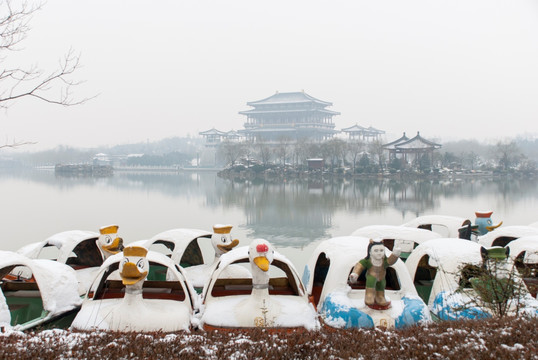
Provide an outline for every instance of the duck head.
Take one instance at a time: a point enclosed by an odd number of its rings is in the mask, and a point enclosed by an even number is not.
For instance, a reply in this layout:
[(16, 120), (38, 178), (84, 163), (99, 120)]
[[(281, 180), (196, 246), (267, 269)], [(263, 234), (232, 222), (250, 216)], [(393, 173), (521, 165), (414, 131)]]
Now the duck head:
[(254, 286), (258, 285), (267, 284), (269, 280), (269, 276), (268, 272), (270, 265), (273, 261), (274, 257), (274, 249), (272, 245), (267, 241), (263, 239), (256, 239), (252, 241), (249, 247), (248, 253), (252, 271), (253, 283)]
[(122, 279), (122, 283), (128, 287), (141, 287), (149, 271), (149, 262), (146, 257), (148, 250), (145, 248), (138, 246), (128, 246), (123, 251), (124, 256), (119, 266), (119, 272)]
[(110, 225), (100, 228), (100, 234), (97, 241), (98, 246), (102, 251), (104, 255), (105, 259), (112, 255), (116, 254), (123, 250), (123, 239), (117, 235), (119, 225)]
[(501, 222), (497, 224), (493, 224), (493, 222), (491, 218), (491, 216), (493, 212), (492, 211), (482, 212), (477, 211), (476, 213), (475, 211), (476, 218), (475, 222), (478, 227), (478, 231), (480, 235), (484, 235), (489, 232), (492, 231), (502, 225), (502, 220)]
[(231, 250), (239, 244), (239, 239), (232, 239), (230, 232), (233, 226), (229, 225), (214, 225), (213, 228), (214, 233), (211, 238), (212, 242), (215, 252), (215, 256), (218, 257), (223, 254)]

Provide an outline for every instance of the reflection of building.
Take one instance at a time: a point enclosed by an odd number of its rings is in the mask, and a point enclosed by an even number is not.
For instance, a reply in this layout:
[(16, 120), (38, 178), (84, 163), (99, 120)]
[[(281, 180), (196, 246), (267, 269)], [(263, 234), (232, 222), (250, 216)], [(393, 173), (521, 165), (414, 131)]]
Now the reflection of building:
[(430, 165), (433, 161), (433, 150), (441, 148), (442, 145), (433, 142), (421, 137), (418, 131), (416, 136), (411, 139), (408, 139), (404, 132), (403, 137), (382, 146), (389, 151), (389, 161), (395, 158), (402, 158), (407, 163), (416, 163), (422, 156), (429, 156)]
[(385, 131), (376, 129), (371, 126), (367, 128), (361, 126), (356, 123), (354, 126), (347, 128), (342, 129), (341, 131), (348, 134), (350, 140), (360, 140), (360, 139), (368, 141), (369, 140), (378, 140), (381, 134), (385, 134)]
[(332, 137), (336, 132), (332, 117), (341, 113), (325, 109), (333, 104), (317, 99), (303, 92), (281, 93), (277, 93), (267, 98), (258, 101), (248, 102), (247, 105), (254, 107), (254, 109), (238, 112), (247, 116), (247, 121), (244, 125), (245, 129), (241, 131), (248, 138), (257, 141), (277, 141), (283, 138), (294, 140), (301, 139), (307, 139), (320, 141)]

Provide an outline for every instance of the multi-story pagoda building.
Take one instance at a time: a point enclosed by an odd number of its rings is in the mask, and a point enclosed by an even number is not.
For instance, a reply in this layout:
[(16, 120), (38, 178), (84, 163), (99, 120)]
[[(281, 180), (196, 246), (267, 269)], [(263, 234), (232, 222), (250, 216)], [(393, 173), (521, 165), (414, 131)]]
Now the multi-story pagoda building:
[(306, 139), (320, 141), (331, 138), (336, 132), (332, 117), (341, 113), (325, 109), (333, 104), (317, 99), (303, 92), (277, 93), (265, 99), (246, 103), (255, 109), (238, 112), (247, 116), (247, 121), (244, 125), (245, 129), (241, 131), (247, 139), (259, 142), (276, 142), (284, 139), (291, 140)]

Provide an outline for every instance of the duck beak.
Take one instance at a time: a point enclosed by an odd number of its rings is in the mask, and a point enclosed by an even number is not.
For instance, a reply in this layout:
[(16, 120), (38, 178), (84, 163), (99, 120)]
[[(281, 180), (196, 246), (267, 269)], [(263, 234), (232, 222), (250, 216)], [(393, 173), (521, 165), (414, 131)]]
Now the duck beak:
[(267, 272), (269, 268), (269, 260), (264, 256), (259, 256), (253, 259), (254, 263), (258, 266), (258, 268), (265, 272)]
[(147, 276), (148, 272), (146, 271), (142, 273), (138, 270), (137, 266), (133, 263), (129, 262), (123, 266), (122, 273), (121, 271), (120, 275), (122, 279), (122, 283), (125, 285), (133, 285), (142, 280)]
[(223, 245), (219, 244), (217, 246), (221, 251), (225, 253), (231, 250), (240, 243), (238, 239), (234, 239), (231, 243), (227, 245)]
[(124, 246), (123, 245), (123, 239), (119, 237), (118, 237), (114, 239), (114, 240), (110, 245), (106, 245), (102, 246), (102, 249), (107, 252), (111, 254), (116, 254), (123, 250)]
[(497, 228), (501, 226), (503, 222), (501, 221), (499, 224), (490, 226), (486, 226), (486, 228), (488, 231), (492, 231)]

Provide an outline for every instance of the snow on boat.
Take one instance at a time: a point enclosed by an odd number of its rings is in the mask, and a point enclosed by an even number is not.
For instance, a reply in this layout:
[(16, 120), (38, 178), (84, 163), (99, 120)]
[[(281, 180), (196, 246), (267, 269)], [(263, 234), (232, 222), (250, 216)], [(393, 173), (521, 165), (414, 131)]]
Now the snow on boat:
[(44, 258), (53, 260), (70, 266), (75, 270), (80, 286), (80, 293), (84, 294), (93, 280), (100, 266), (105, 258), (120, 251), (123, 243), (122, 239), (117, 236), (118, 225), (110, 225), (101, 228), (99, 233), (90, 231), (76, 230), (65, 231), (60, 233), (55, 234), (45, 240), (29, 244), (16, 251), (18, 253), (33, 259)]
[[(370, 327), (401, 328), (419, 323), (431, 321), (427, 306), (418, 295), (407, 270), (403, 262), (399, 259), (391, 266), (386, 269), (386, 279), (385, 295), (391, 302), (390, 308), (382, 310), (374, 309), (365, 305), (366, 281), (364, 273), (358, 278), (358, 282), (353, 284), (348, 281), (349, 275), (358, 261), (366, 257), (369, 242), (368, 238), (356, 236), (346, 236), (333, 238), (320, 243), (313, 253), (304, 269), (303, 281), (312, 300), (325, 325), (336, 328), (347, 328)], [(385, 255), (390, 255), (390, 251), (385, 248)]]
[[(240, 242), (230, 236), (231, 225), (215, 225), (213, 233), (202, 230), (181, 228), (165, 231), (158, 234), (146, 241), (137, 243), (150, 250), (154, 250), (162, 252), (168, 255), (176, 265), (177, 263), (184, 268), (188, 280), (198, 292), (201, 292), (204, 286), (208, 282), (212, 269), (212, 265), (216, 263), (221, 255), (230, 250)], [(214, 254), (213, 258), (205, 257), (200, 246), (204, 242), (213, 249)], [(230, 277), (247, 277), (251, 274), (243, 268), (234, 268), (239, 272), (236, 274), (231, 274)], [(155, 280), (159, 279), (162, 280), (166, 278), (166, 274), (150, 273), (149, 278)]]
[[(217, 329), (264, 328), (283, 330), (300, 329), (314, 330), (319, 328), (319, 322), (314, 308), (309, 301), (300, 279), (292, 263), (285, 257), (274, 250), (273, 246), (263, 239), (254, 239), (248, 247), (240, 247), (222, 255), (217, 263), (213, 267), (213, 272), (209, 283), (204, 288), (202, 295), (203, 303), (201, 309), (201, 324), (205, 330)], [(252, 275), (248, 278), (229, 278), (221, 276), (229, 266), (241, 266), (240, 264), (250, 266)]]
[[(17, 330), (25, 330), (37, 327), (65, 327), (69, 326), (82, 302), (78, 289), (78, 283), (75, 272), (71, 267), (55, 261), (40, 259), (30, 259), (14, 252), (6, 251), (0, 251), (0, 274), (2, 278), (0, 296), (0, 325), (3, 329), (10, 328)], [(14, 278), (8, 274), (17, 268), (21, 276)]]
[(505, 247), (509, 248), (509, 254), (513, 261), (528, 289), (532, 296), (535, 298), (537, 297), (538, 283), (538, 236), (526, 236), (512, 241)]
[[(194, 290), (185, 277), (183, 269), (175, 264), (171, 259), (160, 253), (149, 251), (142, 247), (134, 246), (127, 246), (124, 251), (107, 259), (100, 268), (97, 277), (91, 286), (79, 312), (73, 322), (72, 328), (82, 330), (97, 329), (119, 331), (140, 331), (144, 332), (157, 331), (167, 332), (190, 329), (192, 325), (192, 316), (198, 300)], [(168, 275), (168, 280), (146, 280), (147, 274), (152, 271), (165, 271)]]
[(394, 247), (398, 247), (402, 250), (400, 257), (404, 262), (418, 244), (431, 239), (441, 238), (441, 235), (433, 231), (423, 229), (400, 226), (382, 225), (370, 225), (358, 229), (351, 234), (353, 236), (359, 236), (369, 238), (380, 241), (390, 250), (392, 251)]
[(478, 237), (478, 243), (484, 247), (501, 246), (505, 246), (512, 241), (522, 237), (529, 236), (534, 236), (538, 235), (538, 228), (533, 227), (529, 226), (504, 226), (487, 233), (487, 234)]
[(419, 228), (437, 232), (443, 236), (450, 238), (459, 238), (459, 229), (469, 220), (464, 218), (455, 216), (439, 215), (424, 215), (416, 218), (402, 225), (406, 227)]
[[(419, 294), (427, 304), (434, 317), (443, 320), (469, 319), (490, 317), (491, 315), (487, 308), (475, 306), (476, 302), (472, 300), (478, 296), (474, 289), (470, 280), (485, 263), (481, 254), (483, 247), (475, 242), (456, 238), (448, 239), (442, 238), (427, 241), (416, 247), (407, 260), (405, 264)], [(535, 314), (538, 309), (538, 303), (528, 293), (524, 300), (529, 306), (520, 310), (530, 314)], [(463, 291), (457, 291), (461, 284)]]

